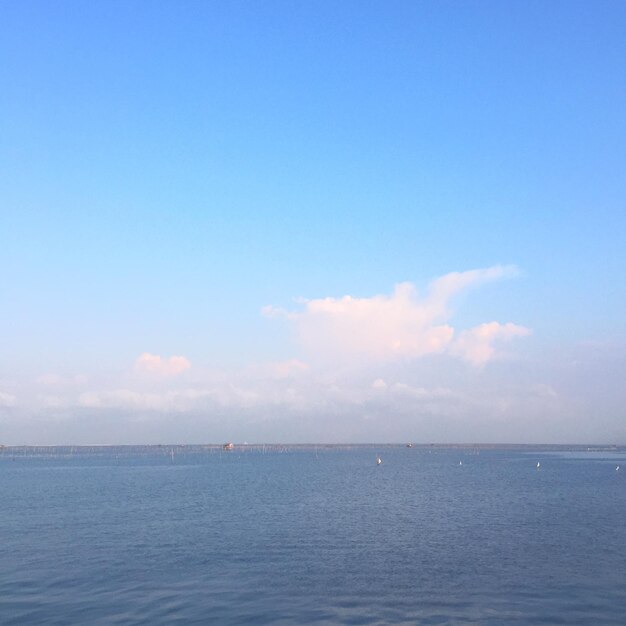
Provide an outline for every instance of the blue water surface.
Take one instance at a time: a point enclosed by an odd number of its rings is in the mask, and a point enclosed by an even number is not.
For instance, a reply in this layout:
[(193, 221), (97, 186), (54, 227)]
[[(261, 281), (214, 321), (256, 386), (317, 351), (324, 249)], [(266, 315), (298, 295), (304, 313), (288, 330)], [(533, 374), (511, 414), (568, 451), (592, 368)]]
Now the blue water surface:
[(442, 448), (425, 446), (308, 446), (237, 447), (230, 453), (215, 447), (4, 448), (0, 453), (0, 624), (626, 624), (626, 458), (622, 451)]

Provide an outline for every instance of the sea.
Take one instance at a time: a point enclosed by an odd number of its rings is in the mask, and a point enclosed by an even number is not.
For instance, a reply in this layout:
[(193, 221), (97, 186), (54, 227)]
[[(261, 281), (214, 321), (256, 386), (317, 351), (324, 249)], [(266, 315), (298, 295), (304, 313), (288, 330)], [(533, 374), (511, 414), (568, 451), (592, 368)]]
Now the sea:
[(450, 624), (591, 625), (626, 624), (626, 447), (443, 446), (402, 444), (345, 446), (237, 445), (229, 452), (220, 446), (4, 447), (0, 451), (0, 624), (77, 624)]

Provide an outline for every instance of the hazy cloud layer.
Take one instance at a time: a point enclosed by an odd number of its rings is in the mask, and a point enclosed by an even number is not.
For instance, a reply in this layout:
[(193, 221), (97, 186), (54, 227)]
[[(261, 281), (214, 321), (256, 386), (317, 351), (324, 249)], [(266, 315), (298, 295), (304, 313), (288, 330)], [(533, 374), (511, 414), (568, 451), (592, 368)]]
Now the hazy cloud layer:
[(358, 442), (376, 441), (543, 442), (610, 442), (626, 436), (623, 409), (626, 399), (620, 381), (626, 373), (626, 364), (619, 352), (590, 356), (589, 348), (582, 348), (573, 355), (543, 355), (539, 361), (508, 360), (492, 362), (488, 368), (478, 368), (443, 354), (426, 356), (409, 365), (402, 363), (379, 363), (358, 371), (345, 370), (333, 372), (288, 361), (263, 364), (227, 371), (200, 371), (191, 380), (178, 377), (137, 379), (132, 374), (133, 363), (128, 364), (128, 373), (105, 381), (91, 378), (87, 388), (68, 386), (40, 395), (32, 395), (26, 385), (0, 392), (0, 421), (3, 443), (131, 443), (247, 441)]
[(62, 375), (51, 372), (26, 380), (0, 379), (0, 426), (4, 443), (129, 443), (247, 441), (357, 442), (378, 441), (540, 442), (561, 441), (612, 441), (626, 433), (622, 414), (626, 399), (621, 382), (626, 374), (623, 348), (586, 343), (567, 354), (545, 355), (545, 345), (529, 340), (536, 350), (514, 359), (498, 359), (506, 342), (529, 335), (530, 331), (518, 323), (489, 321), (467, 329), (453, 327), (455, 297), (468, 289), (517, 274), (513, 268), (498, 267), (446, 275), (433, 281), (421, 296), (409, 282), (398, 285), (390, 295), (304, 300), (299, 310), (288, 312), (266, 307), (264, 315), (281, 317), (296, 333), (295, 356), (282, 360), (243, 364), (230, 369), (193, 367), (185, 356), (165, 357), (146, 352), (114, 371)]

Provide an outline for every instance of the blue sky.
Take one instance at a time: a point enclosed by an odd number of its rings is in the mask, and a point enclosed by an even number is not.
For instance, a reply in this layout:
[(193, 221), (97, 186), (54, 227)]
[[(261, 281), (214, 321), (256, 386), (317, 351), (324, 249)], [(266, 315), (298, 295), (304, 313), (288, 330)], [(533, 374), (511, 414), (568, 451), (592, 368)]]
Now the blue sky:
[[(626, 171), (626, 8), (622, 2), (152, 2), (8, 2), (0, 11), (0, 439), (12, 443), (211, 441), (216, 440), (442, 440), (626, 440), (625, 396), (619, 381), (625, 368)], [(469, 277), (430, 318), (417, 312), (432, 305), (427, 286), (453, 272)], [(461, 333), (495, 321), (491, 355), (481, 363)], [(441, 345), (426, 351), (421, 342), (444, 323), (454, 330)], [(414, 284), (413, 306), (393, 296), (396, 284)], [(336, 328), (361, 329), (374, 344), (346, 340)], [(171, 356), (185, 357), (190, 367), (170, 372)], [(391, 397), (403, 384), (415, 391), (410, 401)], [(496, 275), (462, 273), (508, 267)], [(378, 341), (397, 345), (391, 354)], [(145, 353), (162, 361), (140, 360)]]

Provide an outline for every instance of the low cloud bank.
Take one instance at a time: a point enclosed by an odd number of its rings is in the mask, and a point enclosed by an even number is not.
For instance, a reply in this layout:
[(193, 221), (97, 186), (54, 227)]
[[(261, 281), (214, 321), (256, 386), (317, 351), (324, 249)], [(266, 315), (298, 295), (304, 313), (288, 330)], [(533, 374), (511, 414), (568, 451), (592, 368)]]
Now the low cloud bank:
[(298, 341), (287, 359), (243, 364), (235, 368), (204, 369), (183, 356), (163, 356), (146, 351), (117, 371), (70, 375), (44, 374), (27, 381), (6, 378), (0, 381), (0, 414), (4, 443), (91, 441), (97, 432), (99, 442), (202, 441), (238, 440), (243, 441), (493, 441), (544, 442), (565, 441), (622, 441), (626, 433), (623, 423), (624, 387), (620, 384), (626, 370), (623, 346), (580, 345), (570, 353), (546, 355), (545, 346), (529, 346), (525, 358), (508, 358), (503, 350), (507, 342), (530, 335), (530, 329), (513, 322), (489, 321), (463, 329), (454, 320), (457, 296), (481, 285), (517, 275), (514, 267), (496, 267), (449, 274), (436, 279), (421, 293), (410, 283), (399, 283), (390, 294), (361, 297), (350, 296), (304, 300), (292, 312), (266, 306), (263, 315), (283, 321)]

